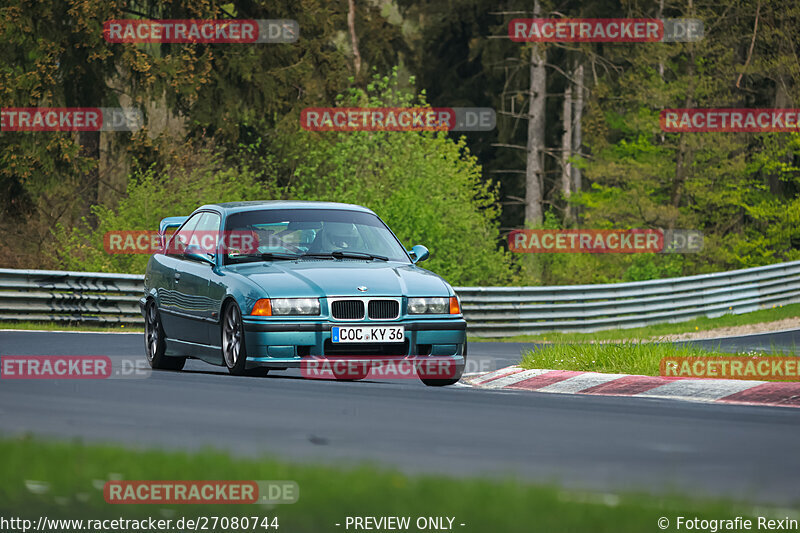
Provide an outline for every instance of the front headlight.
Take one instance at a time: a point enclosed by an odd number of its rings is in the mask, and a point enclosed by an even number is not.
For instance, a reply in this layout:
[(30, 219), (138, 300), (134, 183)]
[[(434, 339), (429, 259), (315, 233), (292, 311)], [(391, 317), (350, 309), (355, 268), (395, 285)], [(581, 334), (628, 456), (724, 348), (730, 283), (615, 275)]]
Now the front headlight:
[(310, 298), (294, 298), (290, 299), (284, 298), (278, 298), (274, 299), (262, 299), (257, 301), (251, 314), (262, 316), (278, 316), (301, 315), (320, 315), (320, 305), (318, 299)]
[(419, 298), (415, 297), (408, 300), (408, 310), (409, 314), (449, 314), (450, 302), (449, 298), (441, 297)]
[(282, 298), (271, 299), (271, 303), (273, 316), (280, 315), (316, 315), (320, 314), (320, 307), (319, 300), (314, 298), (294, 298), (290, 299)]

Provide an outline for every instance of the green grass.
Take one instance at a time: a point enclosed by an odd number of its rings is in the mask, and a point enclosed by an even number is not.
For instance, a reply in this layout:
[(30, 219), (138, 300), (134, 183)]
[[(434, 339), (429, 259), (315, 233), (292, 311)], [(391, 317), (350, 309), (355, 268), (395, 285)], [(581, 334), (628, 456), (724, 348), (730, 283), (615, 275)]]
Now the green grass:
[(114, 325), (86, 324), (74, 322), (51, 322), (13, 321), (0, 321), (0, 330), (5, 329), (30, 330), (61, 331), (109, 332), (113, 331), (130, 332), (144, 332), (143, 326), (127, 325)]
[(728, 314), (715, 318), (709, 318), (703, 317), (680, 323), (666, 323), (637, 328), (608, 330), (591, 333), (565, 333), (551, 332), (538, 335), (524, 335), (501, 338), (488, 338), (470, 337), (469, 340), (475, 342), (489, 341), (516, 342), (582, 342), (606, 340), (613, 341), (631, 339), (648, 339), (668, 335), (769, 322), (790, 318), (800, 317), (800, 304), (791, 304), (742, 314)]
[[(548, 344), (524, 353), (520, 365), (524, 369), (541, 369), (586, 371), (606, 373), (618, 373), (655, 376), (660, 374), (660, 361), (664, 358), (689, 357), (727, 357), (734, 355), (714, 350), (706, 350), (691, 346), (676, 346), (671, 344), (651, 343), (623, 343), (583, 344), (570, 344), (562, 343)], [(776, 356), (789, 356), (794, 355), (776, 350), (771, 354), (753, 352), (741, 355)]]
[[(602, 494), (561, 490), (554, 486), (537, 486), (513, 480), (457, 479), (439, 476), (410, 476), (370, 466), (343, 468), (292, 464), (271, 459), (241, 459), (208, 449), (195, 453), (127, 450), (119, 447), (47, 442), (24, 437), (0, 439), (3, 474), (0, 484), (0, 517), (51, 518), (172, 518), (204, 516), (278, 516), (281, 531), (294, 533), (344, 530), (346, 516), (412, 516), (412, 522), (421, 516), (455, 516), (454, 530), (468, 532), (627, 532), (658, 531), (657, 520), (664, 515), (673, 522), (677, 515), (705, 518), (725, 518), (751, 515), (756, 511), (747, 505), (716, 500), (698, 500), (676, 495)], [(271, 507), (256, 505), (109, 505), (103, 500), (102, 482), (111, 478), (131, 480), (295, 480), (300, 492), (298, 503)], [(30, 492), (31, 481), (46, 483), (47, 491)]]

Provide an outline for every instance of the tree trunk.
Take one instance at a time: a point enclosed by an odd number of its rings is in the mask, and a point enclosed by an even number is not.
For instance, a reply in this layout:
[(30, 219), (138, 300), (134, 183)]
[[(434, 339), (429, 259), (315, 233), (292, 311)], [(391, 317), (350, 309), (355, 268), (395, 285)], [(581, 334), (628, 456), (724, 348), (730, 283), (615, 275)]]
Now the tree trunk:
[[(679, 142), (678, 151), (676, 155), (676, 167), (671, 196), (671, 205), (676, 208), (680, 206), (685, 182), (688, 176), (693, 156), (692, 148), (688, 146), (686, 133), (678, 133), (679, 137)], [(690, 79), (685, 100), (684, 108), (693, 108), (693, 99), (692, 97), (694, 84), (693, 77), (694, 73), (691, 65), (694, 60), (694, 54), (690, 53), (689, 62), (690, 60)]]
[[(671, 196), (671, 205), (677, 209), (680, 205), (685, 184), (693, 158), (692, 148), (688, 146), (686, 133), (679, 133), (679, 143), (678, 152), (676, 156), (676, 169)], [(695, 49), (694, 43), (687, 43), (688, 53), (687, 71), (688, 83), (686, 96), (684, 102), (684, 108), (693, 108), (694, 104), (693, 95), (695, 83), (694, 75)], [(688, 16), (692, 17), (694, 13), (693, 6), (693, 0), (689, 0), (688, 7)]]
[(679, 207), (683, 190), (683, 185), (688, 174), (688, 168), (691, 163), (692, 154), (687, 145), (685, 133), (679, 133), (680, 138), (678, 150), (676, 157), (676, 167), (671, 196), (671, 205), (676, 208)]
[(361, 57), (358, 45), (358, 40), (355, 29), (355, 0), (348, 0), (348, 12), (347, 21), (350, 35), (354, 58), (354, 70), (356, 77), (359, 73), (361, 64)]
[[(780, 73), (777, 77), (773, 108), (780, 109), (788, 108), (792, 107), (792, 101), (787, 89), (787, 84), (791, 84), (791, 77)], [(784, 183), (781, 179), (780, 173), (776, 172), (767, 173), (768, 186), (771, 194), (776, 195), (784, 195)], [(791, 156), (785, 156), (783, 157), (778, 157), (778, 160), (791, 167)]]
[(564, 94), (562, 118), (563, 129), (561, 151), (561, 164), (562, 168), (561, 181), (561, 189), (566, 205), (564, 213), (564, 219), (565, 225), (570, 225), (574, 220), (574, 215), (572, 207), (568, 202), (570, 198), (572, 190), (571, 183), (571, 164), (569, 160), (572, 154), (572, 89), (572, 82), (568, 79)]
[[(572, 126), (572, 141), (571, 146), (573, 155), (581, 156), (582, 134), (582, 117), (584, 101), (584, 67), (582, 63), (578, 61), (573, 73), (573, 78), (575, 85), (573, 101)], [(580, 168), (576, 165), (572, 163), (571, 168), (572, 193), (580, 192), (582, 188), (582, 174)], [(577, 206), (573, 206), (573, 216), (577, 220), (578, 213)]]
[[(528, 227), (539, 224), (543, 221), (542, 170), (545, 133), (545, 100), (546, 78), (544, 51), (540, 49), (540, 43), (532, 43), (530, 66), (529, 101), (526, 174), (525, 223)], [(536, 0), (534, 8), (534, 16), (538, 18), (541, 10), (540, 3)]]
[[(664, 75), (665, 69), (663, 60), (660, 59), (658, 66), (659, 75), (663, 83), (664, 80)], [(658, 18), (663, 19), (664, 0), (660, 0), (659, 3)], [(663, 131), (658, 134), (662, 145), (665, 141), (665, 135)]]
[[(79, 152), (81, 156), (91, 159), (96, 163), (91, 169), (86, 172), (83, 179), (87, 185), (86, 191), (85, 204), (87, 207), (98, 203), (99, 181), (100, 140), (100, 131), (80, 131), (78, 134), (80, 148)], [(89, 216), (90, 221), (94, 221), (94, 215)]]
[[(659, 74), (663, 82), (664, 74), (664, 65), (663, 61), (659, 58), (658, 68)], [(658, 19), (663, 19), (664, 0), (659, 0)]]

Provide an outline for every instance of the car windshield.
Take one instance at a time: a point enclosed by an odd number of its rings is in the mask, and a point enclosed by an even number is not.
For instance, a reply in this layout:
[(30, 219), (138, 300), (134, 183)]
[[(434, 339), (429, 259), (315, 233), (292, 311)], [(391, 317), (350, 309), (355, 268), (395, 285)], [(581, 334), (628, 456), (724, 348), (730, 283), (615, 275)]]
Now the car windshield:
[(237, 248), (229, 245), (225, 250), (225, 262), (229, 264), (266, 259), (270, 260), (289, 259), (298, 257), (359, 258), (410, 262), (407, 254), (402, 245), (381, 220), (374, 214), (356, 211), (329, 209), (300, 209), (288, 210), (264, 209), (233, 214), (226, 218), (226, 231), (235, 234), (249, 234), (254, 236), (256, 245), (248, 248)]

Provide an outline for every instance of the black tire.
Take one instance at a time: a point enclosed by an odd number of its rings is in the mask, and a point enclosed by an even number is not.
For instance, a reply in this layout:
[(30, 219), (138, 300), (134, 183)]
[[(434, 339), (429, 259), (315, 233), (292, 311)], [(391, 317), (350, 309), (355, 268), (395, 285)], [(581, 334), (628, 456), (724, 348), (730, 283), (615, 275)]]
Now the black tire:
[(246, 367), (246, 361), (247, 355), (245, 343), (245, 338), (240, 310), (238, 306), (235, 302), (231, 302), (225, 307), (220, 324), (221, 326), (221, 343), (223, 360), (230, 373), (230, 374), (239, 376), (247, 374)]
[(164, 370), (172, 370), (179, 371), (185, 366), (186, 357), (172, 357), (165, 354), (166, 349), (165, 336), (156, 303), (152, 300), (149, 300), (145, 308), (145, 334), (144, 338), (145, 346), (145, 354), (148, 362), (153, 369)]
[(434, 378), (427, 378), (423, 377), (423, 373), (419, 373), (419, 378), (426, 386), (437, 387), (454, 385), (456, 383), (460, 380), (466, 367), (467, 353), (467, 343), (465, 339), (463, 353), (464, 365), (457, 370), (453, 378), (444, 379)]

